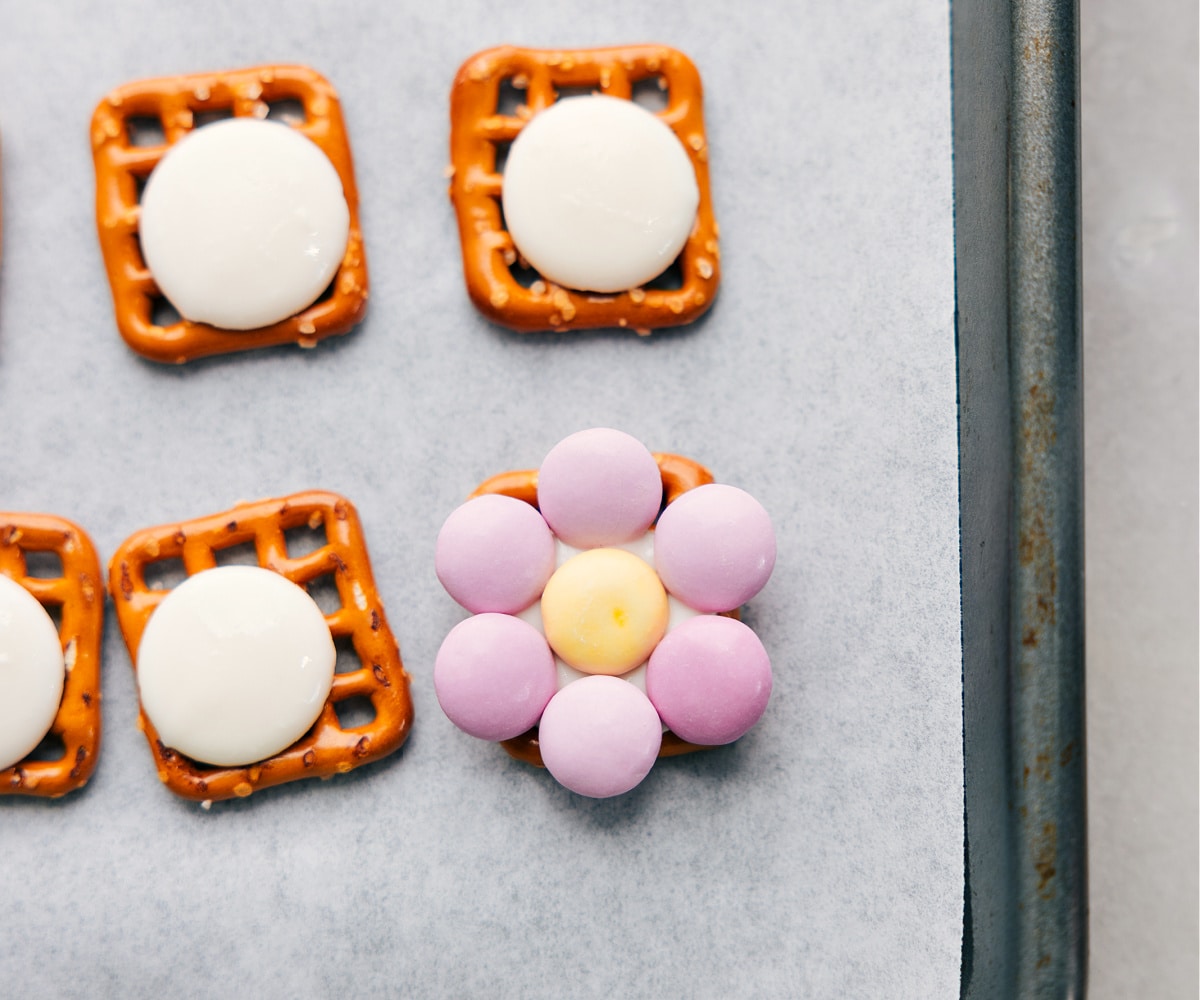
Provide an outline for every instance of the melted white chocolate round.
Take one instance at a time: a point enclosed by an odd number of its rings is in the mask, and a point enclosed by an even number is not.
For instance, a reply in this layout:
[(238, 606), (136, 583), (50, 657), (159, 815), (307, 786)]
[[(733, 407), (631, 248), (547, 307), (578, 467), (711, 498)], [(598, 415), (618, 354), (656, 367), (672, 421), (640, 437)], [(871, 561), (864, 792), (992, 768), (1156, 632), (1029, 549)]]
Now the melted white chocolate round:
[(576, 290), (612, 293), (639, 287), (664, 271), (677, 258), (694, 226), (700, 194), (692, 164), (677, 137), (663, 121), (632, 101), (602, 96), (563, 99), (539, 114), (522, 129), (513, 143), (504, 168), (502, 201), (506, 225), (520, 254), (548, 280)]
[(228, 330), (246, 330), (266, 326), (293, 316), (313, 303), (329, 285), (345, 254), (349, 231), (349, 212), (339, 176), (324, 151), (297, 130), (278, 122), (236, 117), (199, 128), (171, 147), (150, 175), (141, 200), (139, 231), (143, 255), (159, 289), (184, 318)]
[(65, 680), (64, 657), (57, 630), (48, 613), (30, 593), (9, 577), (0, 574), (0, 771), (16, 764), (34, 750), (49, 730), (58, 712)]
[(320, 714), (331, 689), (337, 654), (325, 618), (308, 593), (279, 574), (253, 566), (228, 566), (197, 573), (174, 589), (152, 614), (142, 638), (136, 664), (142, 706), (164, 744), (202, 763), (226, 766), (250, 764), (280, 752), (303, 736)]

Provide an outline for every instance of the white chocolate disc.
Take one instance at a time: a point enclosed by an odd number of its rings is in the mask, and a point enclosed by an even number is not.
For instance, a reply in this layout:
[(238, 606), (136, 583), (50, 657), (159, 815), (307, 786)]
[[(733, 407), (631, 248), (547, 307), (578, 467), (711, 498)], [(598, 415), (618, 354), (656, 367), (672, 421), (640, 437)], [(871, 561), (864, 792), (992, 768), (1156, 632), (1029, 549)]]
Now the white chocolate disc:
[(266, 326), (294, 315), (313, 303), (328, 286), (345, 254), (349, 231), (349, 212), (339, 176), (325, 153), (303, 134), (284, 124), (260, 119), (233, 118), (198, 128), (171, 147), (152, 172), (142, 195), (139, 226), (142, 252), (159, 289), (184, 318), (234, 331)]
[(0, 771), (19, 762), (35, 749), (50, 729), (60, 705), (65, 678), (64, 657), (58, 633), (52, 620), (40, 603), (24, 587), (0, 573)]
[(534, 117), (513, 142), (504, 168), (502, 197), (505, 222), (519, 252), (545, 278), (572, 289), (608, 293), (636, 288), (660, 274), (677, 258), (693, 228), (700, 196), (694, 170), (682, 143), (662, 120), (632, 101), (603, 96), (563, 99)]
[(325, 618), (308, 593), (279, 574), (253, 566), (228, 566), (197, 573), (172, 590), (153, 613), (142, 637), (136, 664), (141, 704), (164, 744), (200, 762), (225, 766), (245, 765), (276, 754), (301, 738), (320, 714), (331, 688), (337, 654)]

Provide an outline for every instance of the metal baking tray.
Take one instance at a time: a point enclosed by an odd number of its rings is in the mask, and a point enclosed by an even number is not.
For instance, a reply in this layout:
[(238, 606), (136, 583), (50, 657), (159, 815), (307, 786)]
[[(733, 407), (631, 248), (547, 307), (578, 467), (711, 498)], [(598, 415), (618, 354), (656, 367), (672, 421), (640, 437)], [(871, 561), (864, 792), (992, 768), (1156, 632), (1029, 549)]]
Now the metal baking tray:
[(1085, 992), (1087, 935), (1082, 532), (1082, 411), (1080, 334), (1077, 8), (1073, 0), (954, 0), (952, 22), (964, 685), (966, 876), (961, 996), (974, 1000), (989, 997), (1079, 998)]
[(952, 29), (962, 549), (961, 557), (966, 836), (961, 997), (1082, 997), (1086, 975), (1086, 872), (1083, 713), (1082, 460), (1078, 219), (1077, 15), (1073, 0), (951, 0)]

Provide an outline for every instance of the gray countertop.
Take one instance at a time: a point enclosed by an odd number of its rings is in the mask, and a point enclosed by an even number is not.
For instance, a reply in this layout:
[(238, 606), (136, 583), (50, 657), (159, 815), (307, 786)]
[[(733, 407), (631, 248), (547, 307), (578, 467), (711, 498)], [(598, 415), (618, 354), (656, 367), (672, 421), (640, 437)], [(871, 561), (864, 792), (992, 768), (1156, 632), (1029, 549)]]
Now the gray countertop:
[(1086, 0), (1081, 4), (1082, 164), (1088, 654), (1088, 767), (1092, 997), (1102, 1000), (1144, 996), (1191, 1000), (1200, 990), (1197, 943), (1198, 746), (1197, 432), (1197, 9), (1194, 3), (1159, 0), (1144, 6), (1109, 0)]

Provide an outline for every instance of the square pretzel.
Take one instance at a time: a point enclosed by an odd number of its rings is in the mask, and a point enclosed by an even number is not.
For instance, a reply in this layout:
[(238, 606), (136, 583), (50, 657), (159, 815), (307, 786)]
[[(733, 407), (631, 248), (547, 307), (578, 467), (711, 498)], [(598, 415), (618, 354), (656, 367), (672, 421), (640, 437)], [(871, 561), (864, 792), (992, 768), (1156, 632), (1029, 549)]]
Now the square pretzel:
[[(44, 514), (0, 513), (0, 573), (14, 579), (50, 612), (60, 612), (59, 635), (67, 670), (60, 706), (49, 731), (63, 746), (62, 756), (56, 760), (37, 759), (36, 753), (0, 772), (0, 794), (59, 797), (86, 784), (96, 764), (101, 732), (100, 658), (104, 608), (103, 582), (95, 548), (86, 533), (69, 521)], [(31, 575), (28, 557), (46, 553), (56, 556), (61, 566), (61, 575), (53, 578)]]
[[(460, 67), (451, 91), (451, 197), (457, 217), (468, 294), (479, 310), (492, 321), (522, 331), (562, 331), (609, 327), (629, 328), (639, 333), (692, 322), (712, 304), (720, 278), (718, 235), (709, 188), (708, 149), (703, 120), (702, 87), (697, 69), (682, 52), (660, 45), (636, 45), (582, 50), (540, 50), (503, 46), (475, 54)], [(510, 268), (520, 262), (514, 242), (505, 228), (500, 203), (504, 178), (497, 168), (497, 150), (514, 140), (527, 122), (554, 102), (561, 88), (591, 88), (604, 95), (632, 100), (634, 84), (652, 78), (667, 86), (668, 104), (657, 116), (677, 135), (694, 169), (700, 197), (696, 220), (678, 261), (683, 283), (676, 289), (641, 287), (614, 294), (583, 293), (539, 279), (528, 285), (518, 280)], [(525, 90), (526, 101), (513, 116), (499, 113), (502, 83)]]
[[(126, 343), (139, 354), (156, 362), (179, 363), (210, 355), (292, 343), (309, 348), (324, 338), (346, 333), (362, 319), (368, 294), (368, 281), (351, 152), (337, 94), (327, 79), (303, 66), (266, 66), (239, 70), (168, 77), (127, 84), (111, 92), (97, 105), (90, 128), (96, 175), (96, 213), (100, 245), (113, 296), (117, 326)], [(154, 321), (154, 306), (163, 298), (142, 256), (138, 233), (140, 189), (168, 149), (210, 116), (267, 117), (270, 103), (297, 102), (304, 108), (304, 122), (287, 122), (310, 139), (328, 156), (340, 179), (349, 211), (349, 237), (345, 254), (326, 295), (292, 317), (264, 327), (240, 332), (182, 319), (164, 326)], [(134, 145), (131, 135), (139, 120), (157, 119), (165, 141), (156, 145)]]
[[(668, 453), (653, 453), (663, 485), (663, 509), (687, 491), (713, 482), (713, 476), (707, 468), (686, 457)], [(501, 473), (488, 479), (477, 487), (468, 499), (487, 494), (497, 494), (515, 498), (536, 508), (538, 504), (537, 470), (530, 469)], [(511, 757), (537, 767), (544, 767), (538, 736), (538, 727), (535, 726), (518, 736), (501, 741), (501, 745)], [(683, 740), (668, 729), (663, 734), (659, 758), (677, 756), (709, 748)], [(727, 614), (731, 617), (740, 617), (736, 611)]]
[[(294, 780), (343, 773), (392, 753), (406, 740), (413, 716), (408, 677), (376, 590), (359, 518), (350, 502), (332, 493), (314, 491), (239, 505), (228, 511), (186, 522), (142, 530), (129, 537), (116, 552), (109, 566), (109, 588), (135, 672), (141, 639), (149, 619), (170, 590), (151, 588), (146, 579), (147, 568), (167, 560), (180, 560), (188, 576), (217, 566), (219, 551), (253, 543), (259, 566), (280, 574), (302, 588), (321, 577), (332, 575), (342, 606), (324, 616), (333, 638), (348, 637), (361, 664), (357, 670), (335, 674), (329, 696), (310, 732), (280, 753), (251, 765), (230, 767), (201, 764), (163, 744), (142, 707), (138, 724), (147, 737), (160, 779), (177, 795), (200, 801), (249, 796), (253, 791)], [(370, 699), (376, 717), (367, 724), (346, 728), (340, 723), (335, 705), (353, 697)], [(296, 557), (288, 555), (286, 531), (324, 528), (324, 545)]]

